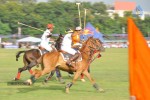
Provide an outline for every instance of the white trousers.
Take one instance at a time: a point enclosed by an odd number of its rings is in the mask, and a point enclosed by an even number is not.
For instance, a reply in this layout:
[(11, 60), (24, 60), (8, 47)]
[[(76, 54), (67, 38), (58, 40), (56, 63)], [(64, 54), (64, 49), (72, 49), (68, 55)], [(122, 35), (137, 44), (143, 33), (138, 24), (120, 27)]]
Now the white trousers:
[(73, 55), (78, 52), (72, 48), (67, 47), (63, 46), (62, 45), (61, 50), (62, 50), (67, 52)]
[(42, 41), (40, 45), (40, 46), (44, 48), (48, 51), (51, 52), (52, 50), (51, 44), (46, 43), (48, 42)]

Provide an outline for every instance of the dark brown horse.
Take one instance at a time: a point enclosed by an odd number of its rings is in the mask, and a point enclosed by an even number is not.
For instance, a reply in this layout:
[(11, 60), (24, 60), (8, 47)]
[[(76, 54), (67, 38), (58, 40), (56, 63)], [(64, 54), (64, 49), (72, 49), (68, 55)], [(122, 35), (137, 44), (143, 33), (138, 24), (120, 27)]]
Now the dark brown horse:
[[(19, 58), (21, 53), (24, 53), (23, 58), (23, 60), (24, 66), (20, 68), (18, 68), (18, 72), (16, 78), (15, 76), (15, 80), (19, 80), (20, 78), (21, 72), (26, 71), (24, 70), (28, 70), (30, 73), (31, 75), (32, 73), (31, 67), (32, 68), (34, 66), (39, 66), (37, 63), (37, 58), (38, 60), (41, 56), (41, 53), (39, 49), (33, 49), (29, 50), (26, 50), (17, 52), (16, 57), (16, 61), (18, 61), (18, 57)], [(55, 42), (55, 48), (56, 50), (60, 50), (61, 45), (63, 37), (63, 36), (61, 33), (58, 38)]]
[(74, 63), (73, 62), (73, 66), (76, 66), (76, 68), (68, 66), (65, 61), (64, 61), (62, 56), (61, 53), (62, 52), (55, 51), (47, 53), (44, 55), (43, 56), (40, 61), (41, 61), (42, 65), (41, 68), (43, 69), (39, 70), (34, 70), (34, 71), (31, 77), (25, 82), (30, 85), (34, 83), (36, 79), (37, 79), (41, 76), (49, 73), (57, 68), (64, 71), (69, 72), (75, 72), (75, 74), (73, 78), (72, 82), (68, 83), (66, 86), (66, 93), (69, 93), (69, 90), (70, 88), (75, 82), (81, 74), (82, 73), (89, 79), (95, 89), (101, 92), (105, 91), (104, 90), (98, 86), (88, 71), (89, 61), (90, 63), (91, 59), (93, 56), (95, 52), (99, 52), (99, 53), (104, 49), (102, 45), (102, 42), (100, 40), (96, 39), (95, 39), (92, 37), (85, 41), (87, 42), (84, 42), (82, 48), (81, 47), (80, 52), (82, 57), (82, 61)]

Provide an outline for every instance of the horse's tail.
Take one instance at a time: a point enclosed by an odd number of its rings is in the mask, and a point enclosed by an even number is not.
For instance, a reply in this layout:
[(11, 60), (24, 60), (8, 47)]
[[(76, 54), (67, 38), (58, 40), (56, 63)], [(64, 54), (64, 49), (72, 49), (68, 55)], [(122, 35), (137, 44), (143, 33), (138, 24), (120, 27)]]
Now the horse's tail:
[(20, 56), (20, 54), (26, 52), (24, 51), (19, 51), (18, 53), (17, 51), (16, 57), (16, 61), (18, 61), (18, 59)]

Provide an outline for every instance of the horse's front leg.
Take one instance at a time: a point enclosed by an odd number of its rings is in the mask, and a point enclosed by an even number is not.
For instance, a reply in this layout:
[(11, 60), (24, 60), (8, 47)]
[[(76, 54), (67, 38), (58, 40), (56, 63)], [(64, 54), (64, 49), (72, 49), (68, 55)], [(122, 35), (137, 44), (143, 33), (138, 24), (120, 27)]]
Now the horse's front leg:
[(56, 78), (61, 84), (65, 84), (65, 82), (62, 78), (60, 70), (56, 67), (56, 69), (51, 71), (49, 75), (49, 76), (46, 77), (44, 81), (44, 83), (47, 83), (49, 79), (50, 80), (53, 76), (56, 71)]
[(104, 92), (104, 90), (98, 86), (98, 85), (95, 81), (91, 76), (89, 72), (87, 71), (89, 70), (85, 70), (83, 73), (90, 81), (95, 89), (99, 91), (100, 92)]
[(80, 71), (77, 70), (73, 78), (72, 82), (68, 83), (66, 86), (66, 93), (69, 93), (69, 90), (70, 88), (76, 81), (81, 74), (82, 71), (78, 70)]
[(50, 72), (49, 76), (46, 77), (44, 81), (44, 83), (48, 83), (46, 82), (51, 79), (55, 72), (55, 70), (54, 70)]

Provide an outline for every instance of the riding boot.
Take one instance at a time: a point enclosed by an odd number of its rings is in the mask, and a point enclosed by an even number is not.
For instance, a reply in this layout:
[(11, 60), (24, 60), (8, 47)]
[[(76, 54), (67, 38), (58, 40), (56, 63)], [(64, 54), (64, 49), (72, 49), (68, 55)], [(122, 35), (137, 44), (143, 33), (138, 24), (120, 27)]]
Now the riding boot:
[(71, 66), (71, 62), (76, 60), (80, 55), (80, 53), (75, 53), (75, 55), (74, 55), (70, 58), (69, 59), (66, 63), (67, 65)]

